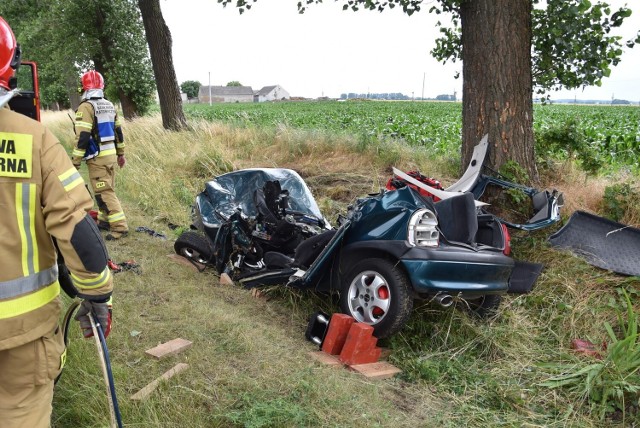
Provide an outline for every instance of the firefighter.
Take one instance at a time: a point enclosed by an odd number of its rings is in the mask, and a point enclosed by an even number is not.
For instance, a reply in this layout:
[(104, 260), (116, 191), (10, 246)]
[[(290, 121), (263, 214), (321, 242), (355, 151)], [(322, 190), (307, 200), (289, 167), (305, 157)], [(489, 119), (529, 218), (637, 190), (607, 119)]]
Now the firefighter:
[(112, 276), (108, 267), (107, 250), (95, 222), (88, 213), (94, 203), (81, 177), (62, 146), (48, 129), (36, 121), (6, 108), (13, 93), (15, 68), (20, 64), (20, 50), (9, 24), (0, 16), (0, 206), (2, 210), (0, 227), (0, 428), (37, 427), (50, 427), (54, 381), (64, 365), (66, 354), (62, 331), (58, 323), (61, 311), (59, 273), (57, 247), (68, 268), (72, 282), (83, 301), (77, 315), (86, 338), (92, 334), (88, 314), (92, 310), (108, 335), (111, 321), (110, 307)]
[(84, 73), (81, 79), (83, 92), (81, 102), (75, 114), (75, 129), (77, 141), (72, 154), (72, 162), (78, 169), (83, 159), (87, 164), (91, 186), (99, 209), (98, 218), (98, 228), (108, 231), (105, 239), (112, 240), (122, 238), (128, 234), (128, 227), (124, 212), (115, 192), (115, 163), (121, 168), (125, 166), (126, 161), (124, 152), (125, 146), (122, 130), (115, 107), (111, 102), (104, 98), (104, 80), (102, 75), (93, 69)]

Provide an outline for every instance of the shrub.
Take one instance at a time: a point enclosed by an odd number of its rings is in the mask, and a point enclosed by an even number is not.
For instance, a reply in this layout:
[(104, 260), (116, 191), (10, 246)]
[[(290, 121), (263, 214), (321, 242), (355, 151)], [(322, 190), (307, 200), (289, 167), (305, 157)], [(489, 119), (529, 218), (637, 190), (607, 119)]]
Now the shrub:
[(604, 165), (605, 161), (603, 155), (603, 144), (597, 140), (589, 139), (581, 127), (580, 121), (576, 118), (571, 118), (560, 124), (554, 124), (546, 129), (539, 131), (536, 135), (536, 149), (539, 159), (546, 159), (555, 158), (571, 160), (575, 158), (579, 161), (583, 170), (590, 174), (596, 174)]
[(615, 221), (621, 221), (624, 219), (634, 220), (640, 217), (639, 209), (640, 205), (640, 191), (634, 188), (628, 183), (617, 183), (606, 187), (604, 193), (602, 203), (602, 211), (605, 216)]
[(626, 312), (617, 308), (620, 336), (619, 338), (609, 323), (605, 322), (604, 326), (611, 341), (605, 350), (605, 354), (601, 360), (594, 362), (590, 361), (567, 365), (558, 365), (555, 367), (563, 373), (551, 378), (541, 384), (551, 388), (564, 387), (589, 399), (593, 408), (602, 420), (606, 415), (618, 410), (624, 415), (628, 406), (638, 406), (640, 394), (640, 343), (638, 331), (638, 317), (627, 292), (623, 291)]

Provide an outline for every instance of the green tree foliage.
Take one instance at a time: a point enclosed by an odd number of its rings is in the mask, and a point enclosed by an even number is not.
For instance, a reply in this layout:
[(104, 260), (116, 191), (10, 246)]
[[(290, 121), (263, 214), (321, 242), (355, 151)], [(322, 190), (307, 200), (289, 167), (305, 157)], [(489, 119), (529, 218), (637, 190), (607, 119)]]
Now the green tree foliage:
[(71, 0), (42, 0), (32, 1), (0, 2), (0, 14), (10, 23), (23, 49), (23, 58), (36, 61), (39, 68), (42, 101), (45, 106), (71, 107), (72, 99), (77, 96), (80, 75), (85, 69), (94, 68), (104, 74), (107, 91), (120, 99), (127, 118), (146, 113), (153, 100), (152, 96), (155, 88), (146, 42), (138, 8), (133, 0), (97, 0), (82, 3)]
[(188, 81), (184, 81), (180, 86), (182, 92), (186, 93), (188, 98), (196, 98), (198, 95), (199, 90), (202, 84), (198, 81), (194, 81), (190, 80)]
[(238, 81), (231, 81), (226, 84), (227, 87), (239, 87), (244, 86)]
[[(607, 2), (592, 2), (588, 0), (548, 0), (542, 5), (540, 0), (532, 0), (533, 10), (531, 18), (533, 31), (532, 50), (532, 68), (533, 86), (537, 93), (542, 94), (550, 90), (570, 89), (594, 85), (601, 86), (602, 78), (610, 76), (611, 66), (617, 65), (623, 52), (623, 42), (620, 37), (611, 34), (612, 30), (622, 25), (625, 19), (631, 15), (631, 9), (624, 7), (614, 11)], [(431, 7), (430, 11), (438, 14), (449, 13), (453, 14), (452, 27), (441, 27), (442, 37), (436, 40), (436, 46), (431, 53), (437, 59), (443, 62), (460, 60), (462, 48), (460, 19), (458, 13), (460, 0), (440, 0), (440, 4)], [(419, 10), (419, 2), (399, 1), (408, 13)], [(631, 48), (640, 41), (640, 31), (635, 39), (624, 41), (624, 45)]]

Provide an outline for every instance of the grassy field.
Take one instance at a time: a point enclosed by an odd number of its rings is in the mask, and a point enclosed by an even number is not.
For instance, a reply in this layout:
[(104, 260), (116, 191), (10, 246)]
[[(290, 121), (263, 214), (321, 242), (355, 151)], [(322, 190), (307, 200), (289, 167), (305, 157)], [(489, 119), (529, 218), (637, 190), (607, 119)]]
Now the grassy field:
[[(188, 116), (195, 119), (216, 120), (244, 127), (254, 126), (271, 128), (279, 126), (314, 131), (329, 131), (335, 134), (354, 136), (363, 144), (388, 140), (401, 141), (412, 146), (425, 148), (432, 154), (456, 158), (459, 152), (461, 129), (461, 103), (443, 102), (386, 102), (360, 101), (340, 102), (328, 101), (324, 102), (270, 103), (228, 103), (209, 106), (204, 104), (186, 104), (185, 109)], [(554, 131), (569, 129), (572, 138), (579, 139), (590, 150), (599, 152), (609, 164), (640, 166), (637, 154), (640, 150), (640, 108), (635, 106), (579, 105), (547, 105), (535, 104), (534, 109), (534, 132), (539, 136)], [(547, 154), (541, 151), (540, 156)]]
[[(320, 308), (332, 314), (338, 309), (327, 296), (276, 287), (265, 290), (262, 299), (239, 287), (221, 285), (213, 270), (199, 273), (166, 257), (173, 252), (173, 241), (190, 222), (189, 207), (206, 180), (218, 174), (239, 168), (280, 166), (295, 169), (305, 178), (325, 215), (332, 221), (354, 198), (379, 189), (387, 180), (391, 165), (403, 169), (416, 168), (447, 183), (455, 181), (459, 165), (454, 154), (391, 138), (363, 138), (359, 132), (338, 132), (323, 128), (307, 129), (276, 121), (270, 127), (197, 119), (190, 113), (192, 130), (178, 133), (163, 130), (158, 116), (127, 122), (128, 164), (118, 175), (118, 189), (133, 233), (123, 241), (107, 242), (111, 257), (117, 263), (135, 259), (142, 272), (127, 271), (115, 274), (114, 329), (108, 341), (124, 423), (131, 427), (394, 427), (524, 426), (567, 427), (633, 426), (640, 424), (637, 393), (624, 393), (625, 412), (614, 411), (603, 414), (594, 394), (634, 382), (633, 371), (621, 379), (619, 367), (607, 363), (591, 383), (581, 378), (563, 387), (551, 388), (548, 381), (561, 374), (575, 374), (600, 362), (570, 351), (571, 339), (584, 338), (598, 344), (611, 341), (605, 327), (608, 322), (617, 335), (621, 330), (618, 314), (628, 321), (623, 294), (632, 296), (631, 314), (640, 312), (640, 280), (601, 271), (570, 255), (551, 249), (546, 239), (555, 229), (513, 235), (514, 258), (545, 264), (545, 268), (532, 294), (506, 297), (497, 318), (480, 322), (455, 309), (445, 310), (418, 304), (405, 330), (380, 344), (391, 350), (389, 361), (403, 371), (393, 379), (372, 381), (342, 368), (327, 368), (307, 355), (316, 348), (303, 338), (308, 316)], [(70, 335), (69, 359), (54, 398), (54, 427), (85, 427), (108, 426), (106, 395), (93, 343), (82, 339), (75, 322)], [(590, 177), (568, 163), (559, 163), (553, 173), (554, 185), (566, 194), (565, 218), (576, 208), (600, 212), (604, 193), (612, 178)], [(189, 369), (164, 384), (145, 401), (135, 403), (130, 396), (180, 361), (189, 364)], [(185, 352), (158, 362), (144, 355), (144, 350), (178, 337), (193, 341), (193, 346)], [(66, 112), (46, 115), (45, 120), (66, 145), (73, 141)], [(134, 230), (141, 225), (165, 235), (167, 239)], [(613, 182), (633, 179), (620, 172)], [(640, 349), (636, 335), (630, 349)], [(169, 223), (181, 226), (173, 231)]]

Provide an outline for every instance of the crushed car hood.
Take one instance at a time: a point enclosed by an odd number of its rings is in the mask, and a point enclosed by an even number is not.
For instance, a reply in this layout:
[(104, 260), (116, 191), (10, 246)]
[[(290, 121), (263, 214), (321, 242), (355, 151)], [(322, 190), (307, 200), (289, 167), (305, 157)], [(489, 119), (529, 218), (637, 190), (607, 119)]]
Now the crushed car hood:
[(267, 181), (279, 181), (283, 189), (287, 189), (290, 195), (289, 202), (291, 210), (306, 214), (328, 223), (322, 215), (318, 206), (304, 180), (294, 170), (279, 168), (255, 168), (236, 171), (221, 175), (207, 182), (203, 193), (206, 197), (197, 198), (197, 202), (204, 221), (210, 226), (219, 226), (223, 220), (228, 218), (239, 209), (247, 216), (254, 216), (258, 214), (253, 200), (253, 196), (256, 189), (261, 189)]

